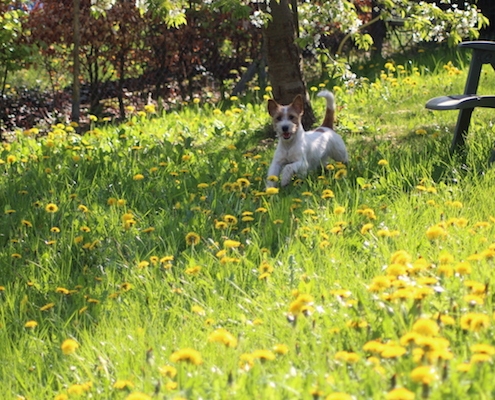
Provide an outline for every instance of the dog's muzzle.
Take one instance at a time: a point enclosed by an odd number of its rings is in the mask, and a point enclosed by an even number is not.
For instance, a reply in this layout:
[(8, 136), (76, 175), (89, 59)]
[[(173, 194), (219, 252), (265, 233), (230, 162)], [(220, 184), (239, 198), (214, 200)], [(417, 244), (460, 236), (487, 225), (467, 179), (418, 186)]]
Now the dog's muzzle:
[(282, 137), (287, 140), (288, 139), (290, 139), (292, 134), (288, 126), (283, 126), (282, 129)]

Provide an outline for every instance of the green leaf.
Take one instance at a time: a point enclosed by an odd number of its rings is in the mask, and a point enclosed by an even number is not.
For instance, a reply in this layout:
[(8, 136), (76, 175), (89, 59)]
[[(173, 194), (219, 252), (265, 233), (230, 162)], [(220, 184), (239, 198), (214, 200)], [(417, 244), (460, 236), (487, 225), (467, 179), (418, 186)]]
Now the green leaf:
[(186, 25), (187, 24), (187, 20), (184, 9), (180, 11), (176, 10), (171, 10), (165, 18), (165, 23), (166, 21), (167, 26), (171, 27), (176, 28), (180, 27), (182, 25)]

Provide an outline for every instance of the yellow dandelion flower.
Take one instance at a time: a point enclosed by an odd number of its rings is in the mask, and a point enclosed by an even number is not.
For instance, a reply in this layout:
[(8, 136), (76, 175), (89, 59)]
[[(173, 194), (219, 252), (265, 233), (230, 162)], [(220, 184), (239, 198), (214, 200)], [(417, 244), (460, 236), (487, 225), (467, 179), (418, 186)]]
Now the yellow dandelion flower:
[(438, 259), (438, 260), (441, 265), (449, 264), (453, 262), (454, 260), (454, 258), (452, 254), (448, 253), (441, 253)]
[(402, 336), (401, 337), (399, 341), (402, 346), (408, 346), (415, 343), (420, 339), (421, 335), (419, 333), (412, 331), (414, 332), (409, 332), (405, 334)]
[(228, 239), (224, 241), (224, 248), (228, 249), (233, 248), (237, 248), (241, 246), (241, 242), (234, 240), (233, 240)]
[(446, 202), (446, 205), (453, 207), (451, 208), (456, 208), (458, 209), (463, 208), (463, 203), (459, 201), (454, 201), (450, 202)]
[(41, 307), (40, 306), (40, 311), (45, 311), (49, 310), (55, 306), (55, 303), (47, 303), (47, 304)]
[(32, 320), (28, 321), (27, 321), (24, 326), (26, 328), (32, 329), (38, 326), (38, 323), (36, 321)]
[(454, 268), (456, 273), (457, 273), (460, 275), (468, 275), (471, 273), (472, 269), (469, 263), (467, 262), (459, 262)]
[(236, 216), (228, 214), (227, 214), (223, 216), (223, 221), (224, 221), (229, 224), (234, 225), (236, 225), (238, 222), (238, 220)]
[(82, 236), (78, 236), (74, 238), (74, 243), (77, 244), (81, 243), (84, 239), (84, 237)]
[(490, 319), (487, 315), (479, 313), (468, 313), (462, 316), (461, 315), (460, 325), (461, 323), (461, 328), (465, 330), (469, 330), (475, 332), (481, 331), (482, 329), (487, 328), (490, 324)]
[(72, 339), (65, 339), (61, 345), (61, 349), (63, 353), (63, 354), (68, 355), (74, 353), (79, 347), (79, 346), (78, 342)]
[(82, 204), (78, 206), (78, 210), (84, 213), (90, 212), (89, 211), (88, 207), (86, 207), (86, 206)]
[(344, 213), (346, 212), (345, 207), (341, 206), (337, 206), (334, 210), (334, 214), (339, 215), (343, 214)]
[(353, 364), (358, 362), (360, 360), (360, 356), (356, 353), (354, 352), (340, 351), (335, 354), (335, 358), (336, 360), (345, 362), (349, 364)]
[(324, 199), (334, 198), (335, 196), (333, 191), (329, 189), (326, 189), (325, 191), (324, 189), (321, 195), (321, 198)]
[(437, 270), (439, 275), (442, 275), (446, 277), (449, 277), (453, 275), (454, 271), (452, 267), (448, 265), (440, 265)]
[(378, 161), (378, 165), (381, 166), (388, 166), (389, 164), (387, 160), (383, 159), (382, 159)]
[(299, 294), (295, 301), (292, 302), (289, 307), (289, 311), (292, 315), (296, 316), (304, 311), (305, 307), (309, 306), (314, 303), (313, 302), (313, 297), (307, 294)]
[(267, 188), (265, 193), (269, 195), (274, 195), (279, 193), (279, 188), (274, 187), (271, 187)]
[(175, 367), (168, 365), (166, 365), (159, 368), (159, 371), (162, 376), (171, 378), (172, 379), (176, 376), (177, 372), (177, 370)]
[(141, 392), (132, 392), (134, 393), (130, 393), (125, 399), (126, 400), (152, 400), (152, 398), (151, 396)]
[(456, 370), (460, 372), (464, 372), (465, 373), (470, 371), (472, 367), (472, 364), (470, 363), (460, 363), (456, 368)]
[(414, 400), (415, 398), (415, 393), (408, 390), (409, 389), (403, 388), (394, 388), (394, 389), (388, 392), (385, 396), (385, 400)]
[(367, 342), (363, 345), (363, 350), (367, 352), (379, 354), (385, 349), (386, 345), (381, 342), (382, 341), (376, 340), (372, 340)]
[(273, 349), (274, 352), (279, 355), (284, 355), (288, 353), (289, 352), (289, 348), (287, 345), (283, 344), (276, 344)]
[(228, 223), (224, 221), (215, 221), (215, 229), (221, 230), (226, 229), (229, 227)]
[(194, 275), (198, 275), (202, 269), (201, 266), (192, 266), (194, 267), (190, 267), (185, 270), (185, 274), (193, 276)]
[(452, 317), (451, 316), (442, 314), (439, 319), (441, 324), (443, 325), (450, 326), (455, 325), (455, 319)]
[(366, 235), (369, 231), (373, 229), (373, 224), (369, 223), (362, 225), (360, 232), (361, 232), (361, 235)]
[(120, 390), (127, 389), (131, 389), (134, 387), (134, 383), (132, 381), (128, 380), (118, 380), (113, 384), (113, 388)]
[(345, 169), (341, 169), (337, 170), (334, 176), (335, 179), (341, 179), (347, 176), (347, 170)]
[(391, 276), (378, 276), (374, 278), (371, 284), (368, 288), (368, 291), (373, 292), (379, 292), (384, 290), (390, 287), (391, 285)]
[(407, 268), (405, 265), (399, 264), (391, 264), (386, 268), (386, 272), (388, 276), (393, 276), (395, 277), (407, 275)]
[(476, 353), (471, 356), (470, 363), (474, 365), (475, 364), (479, 364), (489, 362), (493, 361), (492, 360), (492, 356), (485, 353)]
[(154, 104), (148, 104), (144, 106), (144, 111), (147, 113), (154, 113), (156, 112), (156, 108)]
[(208, 340), (210, 342), (215, 342), (220, 343), (226, 346), (227, 347), (235, 348), (237, 345), (237, 337), (236, 339), (230, 332), (223, 328), (219, 328), (214, 331), (209, 335)]
[(359, 210), (358, 213), (371, 220), (376, 220), (376, 215), (373, 209), (369, 208), (364, 208), (366, 209)]
[(46, 205), (45, 210), (46, 212), (51, 213), (56, 213), (58, 210), (59, 209), (57, 205), (53, 203), (50, 203)]
[(446, 237), (447, 235), (447, 231), (442, 227), (438, 225), (434, 225), (436, 226), (429, 227), (426, 232), (426, 235), (429, 240), (441, 239)]
[(201, 365), (203, 362), (200, 352), (194, 349), (190, 348), (185, 348), (172, 353), (170, 357), (170, 361), (175, 362), (186, 362), (195, 365)]
[(196, 245), (200, 243), (201, 238), (198, 234), (193, 232), (190, 232), (185, 236), (186, 244), (192, 246)]
[(191, 308), (191, 310), (192, 312), (201, 316), (207, 315), (204, 309), (201, 306), (197, 305), (193, 305)]
[(438, 335), (439, 331), (439, 328), (437, 323), (433, 320), (426, 318), (421, 318), (413, 324), (412, 331), (424, 336), (434, 336)]
[(410, 375), (412, 380), (415, 382), (424, 384), (428, 385), (439, 378), (438, 374), (434, 367), (427, 365), (425, 366), (420, 366), (413, 369)]
[(470, 349), (473, 353), (477, 353), (486, 354), (491, 356), (495, 355), (495, 347), (491, 345), (487, 344), (475, 344), (470, 347)]
[(274, 360), (276, 356), (275, 355), (272, 351), (268, 350), (255, 350), (255, 351), (251, 353), (252, 358), (254, 359), (258, 359), (261, 361), (269, 361)]
[(85, 389), (83, 385), (79, 384), (74, 384), (70, 386), (69, 386), (67, 390), (67, 392), (69, 395), (70, 396), (78, 396), (82, 395), (85, 391)]
[(386, 344), (380, 354), (382, 358), (396, 358), (400, 357), (405, 354), (406, 354), (407, 350), (403, 347), (395, 343), (390, 342)]

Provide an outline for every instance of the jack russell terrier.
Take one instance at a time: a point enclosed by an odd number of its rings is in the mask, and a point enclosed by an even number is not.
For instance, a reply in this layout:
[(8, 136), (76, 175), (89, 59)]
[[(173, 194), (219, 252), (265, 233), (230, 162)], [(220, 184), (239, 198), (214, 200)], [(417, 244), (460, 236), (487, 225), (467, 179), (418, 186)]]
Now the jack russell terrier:
[(317, 95), (325, 98), (327, 103), (325, 117), (320, 127), (310, 131), (305, 131), (301, 123), (301, 118), (304, 112), (304, 102), (301, 94), (295, 97), (291, 104), (283, 106), (272, 99), (268, 100), (268, 111), (273, 120), (274, 129), (278, 138), (278, 144), (271, 164), (268, 171), (267, 187), (274, 187), (276, 179), (280, 176), (281, 186), (287, 186), (295, 175), (306, 177), (309, 171), (326, 166), (329, 157), (338, 162), (348, 163), (349, 159), (345, 144), (341, 136), (334, 131), (335, 100), (333, 94), (327, 90), (323, 90)]

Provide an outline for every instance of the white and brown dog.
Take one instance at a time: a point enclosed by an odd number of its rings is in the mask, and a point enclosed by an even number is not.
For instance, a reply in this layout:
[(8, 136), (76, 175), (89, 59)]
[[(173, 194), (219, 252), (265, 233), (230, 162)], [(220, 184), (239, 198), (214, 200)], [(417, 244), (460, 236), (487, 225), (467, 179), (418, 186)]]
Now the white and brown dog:
[(309, 171), (326, 166), (329, 158), (344, 163), (348, 163), (348, 155), (344, 141), (333, 129), (334, 124), (335, 106), (334, 95), (326, 89), (317, 94), (325, 98), (327, 103), (325, 117), (321, 126), (314, 130), (306, 132), (301, 123), (301, 118), (304, 112), (304, 102), (301, 95), (297, 95), (291, 104), (284, 106), (280, 105), (273, 99), (268, 100), (268, 111), (273, 120), (274, 128), (278, 138), (278, 142), (272, 163), (269, 168), (267, 186), (271, 187), (275, 186), (274, 179), (269, 178), (273, 176), (280, 177), (281, 186), (285, 186), (290, 183), (294, 174), (304, 178)]

